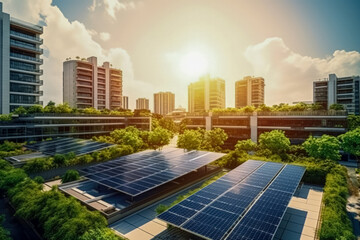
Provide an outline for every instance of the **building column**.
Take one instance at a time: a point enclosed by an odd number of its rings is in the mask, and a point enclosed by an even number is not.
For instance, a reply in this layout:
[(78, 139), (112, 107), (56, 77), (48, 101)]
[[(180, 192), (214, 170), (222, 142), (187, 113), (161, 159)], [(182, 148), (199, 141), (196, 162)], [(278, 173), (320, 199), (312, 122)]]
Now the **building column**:
[(257, 112), (254, 112), (252, 116), (250, 116), (250, 121), (251, 139), (254, 143), (257, 143), (257, 124), (258, 126), (257, 122), (258, 118), (257, 116)]

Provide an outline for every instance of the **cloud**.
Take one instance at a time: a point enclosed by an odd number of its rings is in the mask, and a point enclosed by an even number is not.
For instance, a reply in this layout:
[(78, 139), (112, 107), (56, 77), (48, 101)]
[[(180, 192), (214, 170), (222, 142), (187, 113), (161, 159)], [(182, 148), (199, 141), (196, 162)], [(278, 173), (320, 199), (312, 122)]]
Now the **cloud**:
[(93, 30), (87, 29), (84, 24), (78, 21), (69, 21), (63, 14), (58, 7), (51, 5), (52, 0), (4, 0), (3, 5), (5, 12), (10, 12), (12, 16), (29, 22), (36, 23), (42, 18), (46, 25), (42, 37), (44, 40), (43, 48), (45, 49), (43, 57), (45, 62), (42, 67), (44, 70), (44, 74), (41, 78), (45, 81), (43, 87), (44, 93), (43, 100), (45, 104), (50, 100), (57, 102), (62, 102), (62, 77), (63, 61), (68, 57), (80, 56), (81, 57), (98, 56), (98, 65), (105, 61), (109, 61), (114, 67), (122, 69), (124, 82), (133, 82), (133, 70), (130, 57), (124, 49), (118, 48), (113, 48), (106, 50), (97, 42), (93, 40), (93, 35), (97, 33)]
[(90, 12), (94, 12), (96, 8), (97, 4), (96, 0), (93, 0), (92, 4), (90, 5), (88, 9)]
[(114, 19), (116, 19), (116, 15), (115, 15), (117, 11), (130, 9), (134, 9), (136, 6), (135, 2), (131, 1), (125, 2), (118, 0), (103, 0), (104, 2), (106, 12)]
[(100, 39), (103, 41), (108, 41), (110, 38), (110, 34), (107, 32), (101, 32), (99, 35)]
[(265, 78), (265, 102), (270, 105), (282, 102), (286, 102), (290, 103), (294, 101), (312, 100), (312, 82), (317, 79), (328, 77), (328, 74), (333, 73), (340, 77), (360, 74), (360, 52), (354, 51), (336, 50), (332, 55), (325, 58), (315, 58), (308, 56), (304, 56), (291, 50), (284, 42), (281, 38), (276, 37), (272, 38), (268, 38), (259, 44), (248, 46), (243, 55), (251, 65), (255, 76), (261, 76)]

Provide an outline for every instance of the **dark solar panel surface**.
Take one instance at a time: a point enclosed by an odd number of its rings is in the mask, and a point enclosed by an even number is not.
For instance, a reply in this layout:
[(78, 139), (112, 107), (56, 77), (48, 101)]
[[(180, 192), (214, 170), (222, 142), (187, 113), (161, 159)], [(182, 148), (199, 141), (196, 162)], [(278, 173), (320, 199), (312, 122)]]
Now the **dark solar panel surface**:
[(113, 144), (97, 142), (96, 141), (80, 139), (76, 138), (57, 138), (57, 139), (31, 144), (26, 145), (27, 148), (41, 152), (48, 155), (63, 154), (73, 152), (77, 155), (87, 154), (96, 151), (113, 146)]
[(92, 166), (81, 170), (87, 178), (132, 196), (136, 196), (195, 170), (208, 164), (223, 156), (225, 154), (200, 151), (185, 152), (181, 149), (175, 149), (174, 148), (161, 151), (146, 151), (138, 154), (126, 156), (121, 158)]
[[(255, 233), (258, 224), (263, 224), (260, 220), (258, 222), (250, 221), (253, 227), (250, 238), (243, 239), (252, 239), (258, 235), (266, 238), (267, 234), (273, 236), (272, 232), (274, 225), (277, 229), (277, 220), (282, 218), (282, 211), (285, 205), (285, 211), (293, 192), (285, 192), (284, 190), (292, 189), (295, 190), (299, 183), (302, 177), (304, 169), (300, 167), (280, 164), (276, 163), (256, 161), (249, 160), (240, 166), (213, 183), (204, 188), (158, 216), (158, 218), (200, 236), (210, 239), (224, 239), (237, 223), (241, 223), (244, 216), (259, 216), (259, 210), (263, 211), (267, 232), (263, 235), (263, 228), (259, 233)], [(237, 232), (232, 231), (231, 239), (240, 239)], [(278, 196), (280, 200), (276, 201), (275, 189), (282, 189)], [(266, 221), (273, 223), (269, 225)], [(250, 229), (247, 224), (247, 229)]]

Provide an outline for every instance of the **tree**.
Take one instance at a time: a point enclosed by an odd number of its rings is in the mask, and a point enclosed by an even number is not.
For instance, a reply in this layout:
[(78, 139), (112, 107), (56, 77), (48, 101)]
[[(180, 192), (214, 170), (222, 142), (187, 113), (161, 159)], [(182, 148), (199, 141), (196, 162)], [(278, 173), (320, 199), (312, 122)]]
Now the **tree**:
[(124, 239), (118, 236), (109, 228), (97, 228), (95, 229), (91, 229), (83, 234), (79, 239), (80, 240), (120, 240)]
[(115, 143), (125, 145), (129, 145), (135, 150), (133, 151), (138, 151), (143, 145), (144, 144), (140, 136), (139, 130), (133, 127), (128, 127), (125, 129), (117, 129), (110, 133), (110, 135), (114, 140)]
[(261, 104), (256, 110), (256, 111), (263, 112), (271, 112), (272, 110), (272, 108), (268, 106), (264, 105), (266, 104)]
[(199, 131), (195, 130), (185, 130), (184, 133), (179, 135), (177, 143), (177, 147), (185, 149), (189, 151), (192, 150), (196, 150), (200, 149), (202, 137), (202, 135)]
[(303, 147), (310, 157), (312, 157), (325, 160), (326, 159), (332, 160), (334, 161), (339, 160), (341, 156), (339, 153), (340, 148), (340, 144), (339, 140), (335, 137), (327, 135), (323, 135), (319, 138), (315, 138), (311, 136), (303, 143)]
[(250, 139), (246, 140), (244, 140), (238, 141), (236, 145), (235, 146), (235, 150), (239, 152), (246, 152), (246, 153), (251, 151), (255, 151), (257, 147), (257, 144), (255, 143)]
[(348, 118), (348, 126), (349, 130), (353, 130), (359, 127), (360, 125), (360, 116), (358, 115), (349, 115)]
[(329, 108), (331, 110), (345, 110), (343, 105), (342, 104), (338, 104), (334, 103), (336, 104), (331, 104)]
[(78, 172), (78, 171), (70, 169), (70, 170), (67, 171), (62, 177), (61, 183), (65, 183), (73, 181), (79, 180), (80, 176)]
[(359, 127), (354, 130), (349, 131), (344, 134), (343, 134), (338, 137), (340, 141), (341, 147), (344, 151), (355, 156), (357, 159), (359, 163), (360, 159), (360, 127)]
[(51, 101), (50, 100), (46, 106), (45, 105), (44, 112), (51, 113), (55, 113), (56, 111), (56, 109), (55, 102)]
[(101, 114), (101, 111), (96, 109), (92, 107), (89, 107), (82, 110), (82, 112), (86, 114), (98, 115)]
[(22, 106), (21, 106), (17, 108), (13, 111), (14, 114), (23, 115), (27, 114), (27, 110)]
[(228, 136), (223, 129), (219, 128), (214, 128), (213, 130), (207, 131), (204, 132), (202, 140), (201, 148), (205, 150), (212, 151), (219, 151), (221, 150), (221, 146), (225, 144), (223, 143), (227, 140)]
[(281, 130), (274, 130), (270, 132), (265, 132), (260, 135), (259, 138), (259, 148), (262, 149), (266, 149), (270, 150), (273, 154), (280, 154), (285, 153), (289, 150), (290, 146), (290, 140), (285, 136), (285, 132)]
[(38, 113), (42, 113), (44, 109), (43, 108), (41, 105), (34, 105), (30, 106), (27, 110), (28, 115), (29, 114)]
[(58, 166), (61, 166), (65, 164), (66, 160), (66, 159), (65, 155), (61, 154), (55, 154), (54, 157), (54, 161), (53, 159), (54, 163)]
[(148, 139), (148, 143), (151, 148), (153, 149), (157, 149), (165, 145), (169, 144), (172, 134), (167, 130), (163, 128), (159, 127), (149, 133)]
[(55, 112), (58, 113), (69, 113), (73, 112), (73, 110), (69, 105), (69, 104), (65, 102), (66, 103), (60, 104), (59, 103), (56, 107)]

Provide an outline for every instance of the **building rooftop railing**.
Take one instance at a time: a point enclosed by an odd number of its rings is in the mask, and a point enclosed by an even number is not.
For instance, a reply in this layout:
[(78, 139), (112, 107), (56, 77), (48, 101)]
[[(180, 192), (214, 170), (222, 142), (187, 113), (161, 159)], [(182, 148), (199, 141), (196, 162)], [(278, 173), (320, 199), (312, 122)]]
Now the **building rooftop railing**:
[(13, 17), (10, 18), (11, 23), (21, 25), (32, 28), (33, 29), (42, 33), (43, 31), (43, 27), (38, 25), (27, 22)]
[(347, 116), (348, 112), (347, 111), (337, 110), (320, 110), (316, 111), (283, 111), (257, 112), (239, 112), (232, 111), (226, 112), (227, 111), (222, 112), (218, 112), (192, 113), (187, 113), (187, 117), (204, 116), (202, 117), (211, 116), (264, 116)]
[(131, 115), (125, 115), (127, 114), (121, 115), (102, 114), (95, 114), (77, 113), (33, 113), (31, 114), (19, 115), (19, 117), (77, 117), (81, 116), (86, 117), (115, 117), (134, 117)]

